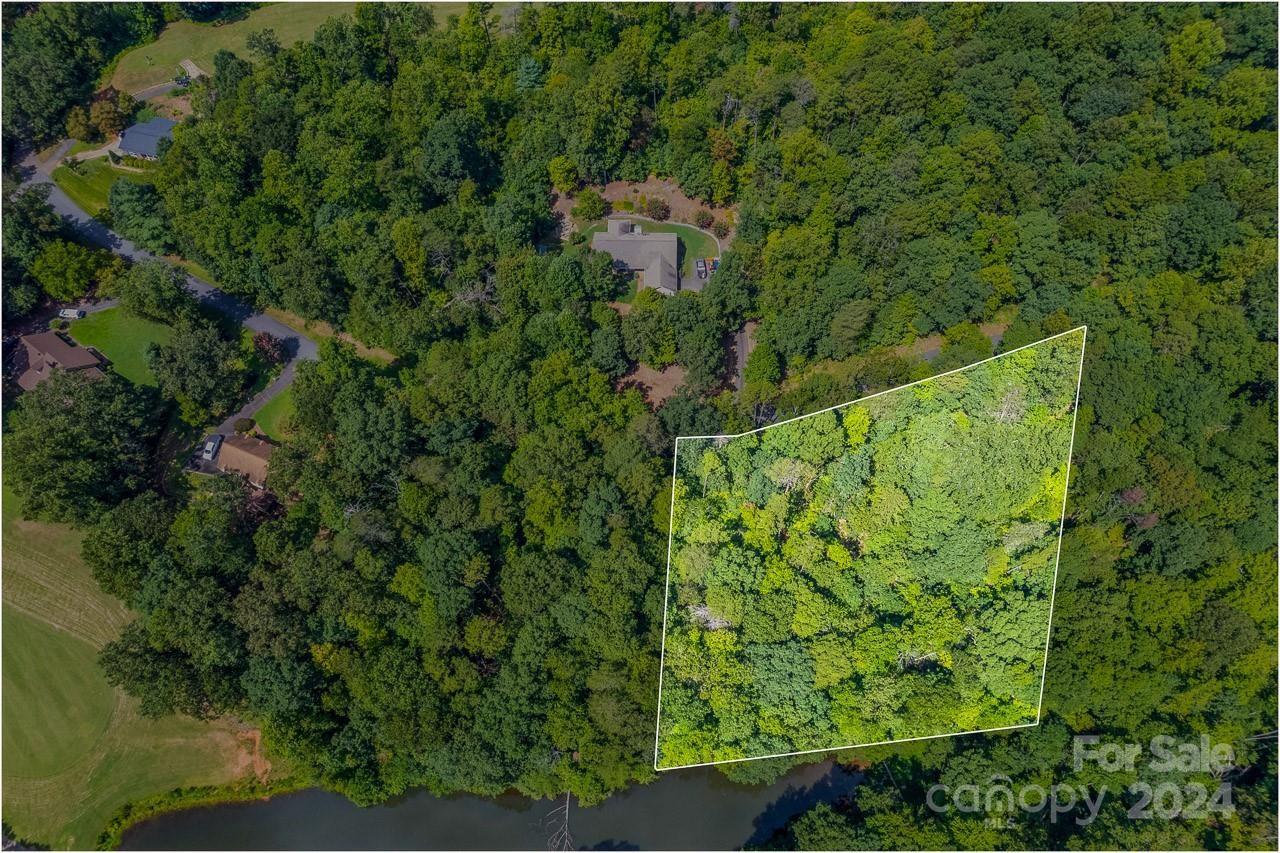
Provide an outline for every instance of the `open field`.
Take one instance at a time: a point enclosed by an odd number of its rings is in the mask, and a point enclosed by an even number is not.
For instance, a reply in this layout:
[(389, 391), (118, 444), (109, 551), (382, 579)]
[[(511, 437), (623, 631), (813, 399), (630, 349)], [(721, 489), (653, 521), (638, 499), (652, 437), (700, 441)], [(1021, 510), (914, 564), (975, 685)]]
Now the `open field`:
[(52, 173), (52, 179), (79, 207), (95, 217), (107, 207), (109, 190), (118, 177), (141, 183), (147, 182), (146, 173), (122, 169), (112, 165), (105, 156), (81, 164), (79, 173), (65, 166), (58, 166)]
[(109, 359), (117, 373), (137, 384), (154, 386), (156, 381), (147, 363), (146, 352), (150, 343), (166, 343), (172, 335), (172, 329), (164, 324), (130, 315), (122, 308), (112, 308), (88, 316), (71, 324), (70, 333), (80, 345), (93, 346)]
[(272, 28), (282, 45), (290, 45), (297, 41), (309, 39), (321, 23), (328, 18), (351, 13), (356, 3), (299, 3), (294, 4), (273, 4), (254, 11), (241, 20), (220, 25), (178, 21), (169, 24), (155, 41), (138, 47), (121, 56), (109, 83), (117, 89), (132, 93), (173, 79), (179, 70), (179, 63), (184, 59), (191, 59), (206, 73), (213, 73), (213, 56), (223, 48), (248, 58), (245, 44), (248, 33), (265, 28)]
[(289, 387), (277, 395), (254, 415), (254, 419), (259, 429), (270, 438), (279, 441), (288, 433), (284, 428), (284, 421), (294, 413), (293, 389)]
[[(656, 222), (647, 219), (624, 217), (619, 217), (639, 224), (645, 232), (656, 233), (676, 233), (679, 240), (679, 256), (681, 281), (685, 282), (695, 277), (694, 266), (695, 259), (716, 257), (719, 253), (716, 242), (712, 236), (690, 225), (668, 222)], [(606, 226), (601, 221), (583, 230), (589, 242), (592, 234), (603, 231)]]
[(6, 488), (3, 498), (3, 816), (19, 835), (57, 847), (92, 848), (103, 825), (126, 802), (186, 785), (226, 784), (246, 774), (252, 762), (249, 748), (229, 720), (207, 724), (177, 716), (153, 721), (139, 716), (135, 702), (109, 685), (96, 665), (97, 650), (131, 618), (122, 604), (100, 591), (78, 554), (82, 536), (67, 526), (22, 521), (14, 496)]
[[(318, 27), (328, 18), (350, 14), (356, 7), (356, 3), (336, 2), (332, 3), (278, 3), (259, 8), (241, 20), (219, 25), (179, 21), (169, 24), (155, 41), (131, 50), (120, 58), (109, 82), (115, 88), (132, 93), (172, 80), (179, 70), (179, 63), (184, 59), (191, 59), (206, 73), (213, 73), (213, 58), (219, 49), (227, 49), (247, 59), (251, 58), (246, 49), (246, 37), (251, 32), (265, 28), (272, 29), (283, 46), (310, 39)], [(458, 2), (430, 3), (438, 26), (445, 24), (449, 16), (462, 14), (468, 4)]]

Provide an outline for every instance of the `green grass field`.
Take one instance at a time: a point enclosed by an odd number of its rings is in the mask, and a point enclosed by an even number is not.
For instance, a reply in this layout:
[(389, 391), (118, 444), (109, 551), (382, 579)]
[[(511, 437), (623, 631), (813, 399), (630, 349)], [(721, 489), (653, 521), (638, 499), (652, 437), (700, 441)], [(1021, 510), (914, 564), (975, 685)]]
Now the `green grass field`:
[(283, 439), (287, 432), (284, 428), (284, 422), (294, 411), (293, 388), (289, 387), (279, 394), (258, 411), (254, 417), (259, 429), (270, 438), (278, 441)]
[[(276, 3), (257, 9), (241, 20), (220, 25), (177, 21), (168, 25), (155, 41), (132, 50), (120, 57), (108, 82), (119, 90), (133, 93), (172, 80), (179, 71), (179, 63), (184, 59), (191, 59), (206, 73), (213, 73), (213, 57), (219, 49), (227, 49), (246, 59), (251, 59), (246, 50), (247, 33), (266, 28), (272, 29), (282, 45), (289, 46), (298, 41), (309, 40), (322, 22), (330, 17), (351, 14), (357, 3), (336, 2), (332, 3)], [(461, 15), (468, 4), (461, 2), (431, 3), (437, 25), (444, 26), (450, 15)], [(495, 4), (495, 11), (507, 17), (516, 4)]]
[(222, 48), (249, 59), (245, 44), (248, 33), (265, 28), (272, 28), (282, 45), (288, 46), (297, 41), (309, 39), (322, 22), (331, 17), (348, 14), (354, 10), (356, 3), (290, 3), (269, 5), (254, 11), (241, 20), (220, 25), (178, 21), (169, 24), (155, 41), (136, 48), (120, 57), (110, 81), (115, 88), (132, 93), (173, 79), (179, 70), (179, 63), (184, 59), (191, 59), (206, 73), (213, 74), (213, 56)]
[(13, 493), (3, 490), (3, 816), (19, 836), (61, 848), (92, 849), (105, 823), (124, 803), (187, 785), (228, 784), (246, 772), (246, 754), (229, 722), (203, 723), (179, 716), (153, 720), (140, 717), (134, 701), (108, 685), (95, 660), (100, 646), (115, 637), (130, 617), (122, 604), (101, 592), (79, 555), (81, 535), (67, 526), (23, 521)]
[[(662, 223), (641, 219), (633, 219), (624, 216), (619, 218), (628, 219), (641, 225), (644, 231), (656, 233), (675, 233), (678, 237), (681, 268), (680, 273), (683, 282), (695, 276), (694, 263), (697, 258), (711, 258), (717, 256), (719, 252), (716, 242), (711, 236), (690, 225), (667, 222)], [(591, 235), (604, 230), (604, 222), (599, 222), (583, 230), (589, 242)]]
[(147, 182), (147, 174), (122, 169), (111, 165), (105, 156), (81, 163), (79, 173), (66, 166), (58, 166), (52, 173), (53, 180), (72, 200), (75, 204), (92, 216), (96, 216), (107, 207), (110, 188), (118, 177), (141, 183)]
[(70, 330), (72, 337), (82, 345), (95, 347), (110, 360), (115, 371), (136, 384), (155, 386), (156, 381), (147, 363), (146, 352), (150, 343), (166, 343), (172, 335), (172, 329), (164, 324), (132, 316), (122, 308), (111, 308), (72, 322)]

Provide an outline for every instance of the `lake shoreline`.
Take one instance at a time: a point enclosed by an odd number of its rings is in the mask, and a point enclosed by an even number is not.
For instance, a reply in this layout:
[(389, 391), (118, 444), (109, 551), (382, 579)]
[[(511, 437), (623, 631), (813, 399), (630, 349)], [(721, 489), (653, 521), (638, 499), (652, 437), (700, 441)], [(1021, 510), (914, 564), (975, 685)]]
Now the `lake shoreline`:
[(253, 780), (247, 783), (242, 781), (229, 784), (180, 788), (127, 803), (121, 807), (102, 830), (96, 844), (97, 850), (113, 850), (120, 849), (127, 834), (136, 827), (156, 818), (192, 810), (252, 802), (267, 802), (274, 798), (316, 788), (313, 781), (289, 778), (267, 783)]
[[(221, 801), (173, 803), (174, 808), (142, 815), (118, 836), (119, 849), (137, 850), (228, 849), (539, 849), (564, 820), (556, 800), (536, 800), (513, 792), (489, 798), (464, 793), (439, 798), (420, 788), (384, 804), (360, 808), (336, 793), (306, 786), (261, 797), (243, 796), (234, 802)], [(828, 760), (796, 767), (772, 783), (751, 786), (731, 781), (714, 768), (667, 772), (651, 783), (634, 785), (593, 806), (571, 808), (567, 827), (577, 847), (620, 849), (734, 849), (764, 843), (812, 804), (844, 798), (861, 782), (862, 773)]]

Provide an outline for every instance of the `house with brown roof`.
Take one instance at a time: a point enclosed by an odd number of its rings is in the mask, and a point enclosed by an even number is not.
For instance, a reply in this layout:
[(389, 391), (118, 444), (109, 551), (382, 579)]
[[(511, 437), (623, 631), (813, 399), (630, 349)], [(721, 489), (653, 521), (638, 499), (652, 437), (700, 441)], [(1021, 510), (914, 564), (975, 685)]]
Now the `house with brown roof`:
[(257, 437), (234, 434), (228, 436), (223, 440), (217, 459), (218, 468), (223, 472), (243, 475), (251, 485), (261, 488), (265, 485), (270, 457), (276, 446)]
[(18, 385), (25, 390), (32, 390), (58, 369), (74, 372), (82, 372), (89, 377), (100, 378), (104, 375), (101, 368), (107, 362), (96, 350), (79, 346), (67, 337), (55, 331), (50, 331), (20, 337), (22, 347), (17, 353)]

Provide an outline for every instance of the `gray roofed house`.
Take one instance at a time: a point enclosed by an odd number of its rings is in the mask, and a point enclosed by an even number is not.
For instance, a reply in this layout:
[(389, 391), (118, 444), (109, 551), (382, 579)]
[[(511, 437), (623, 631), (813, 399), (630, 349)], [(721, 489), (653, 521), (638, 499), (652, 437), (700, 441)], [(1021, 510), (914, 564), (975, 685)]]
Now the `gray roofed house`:
[(678, 239), (676, 234), (667, 232), (643, 232), (641, 224), (621, 219), (609, 219), (607, 223), (607, 230), (593, 234), (591, 243), (592, 249), (609, 253), (618, 267), (640, 273), (639, 289), (651, 287), (666, 295), (674, 295), (679, 288), (678, 255)]
[(126, 155), (152, 159), (158, 158), (159, 154), (158, 146), (161, 139), (172, 139), (175, 122), (171, 120), (157, 117), (145, 122), (131, 126), (123, 131), (119, 144), (120, 151)]

